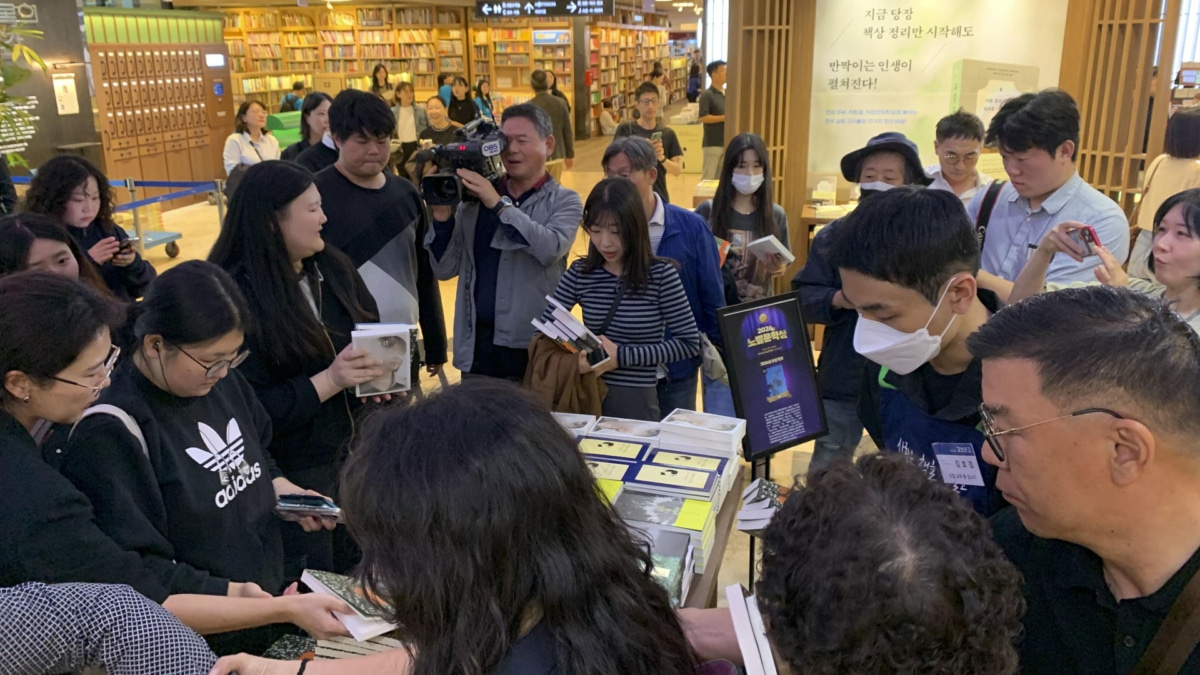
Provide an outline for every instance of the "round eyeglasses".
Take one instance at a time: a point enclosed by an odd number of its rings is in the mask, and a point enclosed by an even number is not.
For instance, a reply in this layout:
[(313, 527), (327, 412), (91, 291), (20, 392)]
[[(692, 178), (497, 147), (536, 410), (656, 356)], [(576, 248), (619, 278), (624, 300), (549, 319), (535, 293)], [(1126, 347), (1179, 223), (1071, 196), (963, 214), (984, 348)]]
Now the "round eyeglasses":
[(187, 356), (197, 364), (205, 368), (205, 375), (207, 379), (214, 379), (220, 376), (223, 370), (233, 370), (243, 363), (250, 354), (250, 350), (245, 350), (237, 354), (233, 359), (223, 360), (210, 364), (204, 363), (196, 358), (181, 347), (175, 347), (181, 352)]

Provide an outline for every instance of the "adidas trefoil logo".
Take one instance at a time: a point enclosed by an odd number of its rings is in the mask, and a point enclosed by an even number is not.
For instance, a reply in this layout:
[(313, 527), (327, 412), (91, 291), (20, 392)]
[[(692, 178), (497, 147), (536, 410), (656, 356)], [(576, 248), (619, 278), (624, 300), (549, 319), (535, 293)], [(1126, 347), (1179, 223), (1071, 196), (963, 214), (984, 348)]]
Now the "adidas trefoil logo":
[(261, 475), (261, 465), (257, 463), (251, 466), (246, 462), (243, 436), (236, 418), (231, 418), (228, 423), (224, 437), (217, 431), (203, 422), (198, 423), (199, 432), (206, 449), (190, 447), (185, 450), (188, 456), (199, 465), (217, 474), (223, 487), (215, 496), (215, 504), (222, 509)]

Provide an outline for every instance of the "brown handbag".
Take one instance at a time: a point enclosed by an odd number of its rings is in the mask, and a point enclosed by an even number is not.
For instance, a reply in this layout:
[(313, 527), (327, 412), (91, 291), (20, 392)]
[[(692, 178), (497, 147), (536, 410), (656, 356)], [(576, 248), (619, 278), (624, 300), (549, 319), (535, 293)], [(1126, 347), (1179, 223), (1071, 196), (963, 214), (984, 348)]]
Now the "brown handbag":
[(1146, 650), (1133, 669), (1133, 675), (1177, 675), (1184, 666), (1200, 640), (1200, 573), (1195, 573), (1180, 595), (1172, 605), (1167, 616), (1155, 634)]

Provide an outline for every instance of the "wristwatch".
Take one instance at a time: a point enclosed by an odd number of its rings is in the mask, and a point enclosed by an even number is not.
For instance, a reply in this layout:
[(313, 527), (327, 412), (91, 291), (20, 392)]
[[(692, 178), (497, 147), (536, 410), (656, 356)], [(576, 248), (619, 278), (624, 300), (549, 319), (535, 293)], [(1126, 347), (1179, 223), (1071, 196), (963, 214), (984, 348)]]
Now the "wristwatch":
[(514, 206), (514, 203), (510, 197), (506, 196), (501, 196), (498, 202), (493, 208), (494, 213), (498, 215), (506, 208)]

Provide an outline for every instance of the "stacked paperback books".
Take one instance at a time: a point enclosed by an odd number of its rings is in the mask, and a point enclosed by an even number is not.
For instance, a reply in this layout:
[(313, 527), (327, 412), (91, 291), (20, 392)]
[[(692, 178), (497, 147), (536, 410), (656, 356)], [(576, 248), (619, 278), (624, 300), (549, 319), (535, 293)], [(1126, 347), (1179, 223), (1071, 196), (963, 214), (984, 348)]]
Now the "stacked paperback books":
[(643, 540), (651, 542), (661, 533), (678, 533), (688, 537), (690, 546), (694, 549), (692, 554), (695, 573), (703, 573), (715, 540), (715, 528), (716, 512), (712, 502), (681, 497), (660, 495), (629, 489), (623, 489), (612, 505), (619, 517)]
[(725, 495), (731, 490), (740, 469), (739, 454), (746, 431), (745, 420), (681, 409), (676, 409), (661, 422), (658, 446), (660, 450), (673, 452), (682, 457), (703, 457), (723, 459), (728, 461), (721, 470), (721, 483), (715, 508), (720, 509)]
[(530, 322), (542, 334), (552, 339), (562, 348), (571, 353), (576, 353), (580, 352), (589, 353), (599, 350), (603, 352), (599, 338), (592, 333), (580, 320), (575, 317), (560, 303), (551, 296), (545, 296), (552, 310), (550, 316), (545, 320), (535, 318)]
[(790, 493), (790, 489), (764, 478), (758, 478), (745, 489), (742, 496), (743, 501), (742, 508), (737, 515), (737, 530), (759, 537)]
[(555, 412), (552, 413), (559, 423), (573, 436), (577, 438), (588, 434), (597, 422), (597, 418), (591, 415)]
[(777, 675), (772, 649), (767, 637), (764, 623), (755, 597), (743, 587), (737, 584), (726, 587), (726, 595), (746, 675)]
[(612, 417), (600, 417), (589, 431), (587, 435), (599, 438), (648, 444), (652, 448), (659, 448), (660, 427), (658, 423)]

